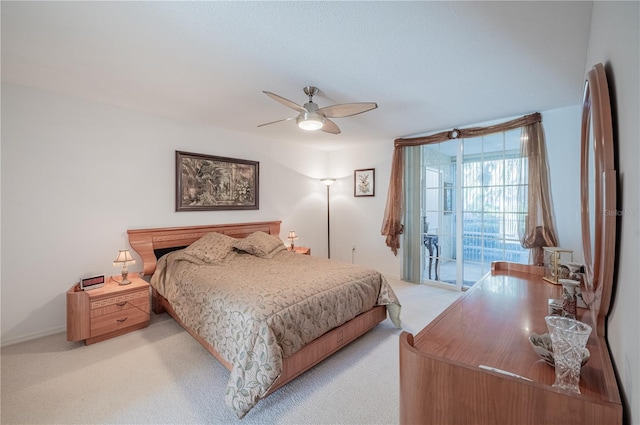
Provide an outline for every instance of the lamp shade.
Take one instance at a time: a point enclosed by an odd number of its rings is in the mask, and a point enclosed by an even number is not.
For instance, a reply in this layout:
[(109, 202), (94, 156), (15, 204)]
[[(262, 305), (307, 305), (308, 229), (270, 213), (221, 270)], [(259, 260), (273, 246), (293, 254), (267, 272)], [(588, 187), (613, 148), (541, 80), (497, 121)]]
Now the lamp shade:
[(330, 186), (337, 180), (329, 178), (328, 178), (320, 180), (325, 184), (325, 185)]
[(289, 231), (288, 239), (291, 240), (297, 240), (298, 238), (295, 232), (295, 231), (291, 230), (293, 231)]
[(123, 249), (125, 250), (119, 250), (119, 252), (117, 258), (113, 261), (113, 265), (115, 266), (119, 266), (130, 265), (135, 264), (135, 260), (127, 249)]

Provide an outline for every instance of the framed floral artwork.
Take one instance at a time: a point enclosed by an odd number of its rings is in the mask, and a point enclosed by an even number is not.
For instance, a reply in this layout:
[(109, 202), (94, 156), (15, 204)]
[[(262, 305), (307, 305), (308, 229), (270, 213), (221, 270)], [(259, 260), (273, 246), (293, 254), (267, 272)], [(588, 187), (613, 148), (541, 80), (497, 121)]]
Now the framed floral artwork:
[(375, 196), (375, 168), (369, 169), (360, 169), (354, 171), (354, 196), (357, 197), (371, 196)]
[(259, 162), (255, 161), (176, 151), (176, 211), (244, 210), (259, 209)]

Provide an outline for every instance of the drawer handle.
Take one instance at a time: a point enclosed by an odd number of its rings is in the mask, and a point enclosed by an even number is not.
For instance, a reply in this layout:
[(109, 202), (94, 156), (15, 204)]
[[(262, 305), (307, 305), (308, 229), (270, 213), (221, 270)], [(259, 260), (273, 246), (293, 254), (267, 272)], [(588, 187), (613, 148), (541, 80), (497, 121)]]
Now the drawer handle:
[(126, 317), (122, 319), (117, 319), (118, 324), (119, 323), (122, 323), (126, 321), (128, 318), (129, 317)]
[(119, 307), (122, 307), (126, 305), (126, 301), (124, 302), (119, 303), (115, 304)]

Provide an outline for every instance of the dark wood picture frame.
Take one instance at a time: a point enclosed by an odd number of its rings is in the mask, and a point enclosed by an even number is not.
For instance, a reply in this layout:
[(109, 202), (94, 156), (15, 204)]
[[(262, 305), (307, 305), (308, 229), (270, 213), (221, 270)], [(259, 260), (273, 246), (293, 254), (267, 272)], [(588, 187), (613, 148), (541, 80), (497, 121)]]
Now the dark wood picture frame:
[(375, 196), (375, 168), (370, 168), (368, 169), (360, 169), (354, 171), (354, 196), (356, 197)]
[(259, 209), (259, 162), (255, 161), (223, 157), (180, 151), (176, 151), (176, 211), (246, 210)]

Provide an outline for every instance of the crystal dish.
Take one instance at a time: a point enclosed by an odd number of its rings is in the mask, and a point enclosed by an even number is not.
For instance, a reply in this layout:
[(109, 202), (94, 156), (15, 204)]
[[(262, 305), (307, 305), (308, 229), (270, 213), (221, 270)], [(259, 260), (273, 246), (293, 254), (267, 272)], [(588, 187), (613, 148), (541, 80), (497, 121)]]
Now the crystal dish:
[[(541, 335), (534, 333), (529, 336), (529, 340), (533, 349), (546, 363), (555, 368), (551, 338), (547, 332)], [(589, 349), (585, 348), (582, 354), (581, 366), (584, 366), (590, 358), (590, 354)]]

